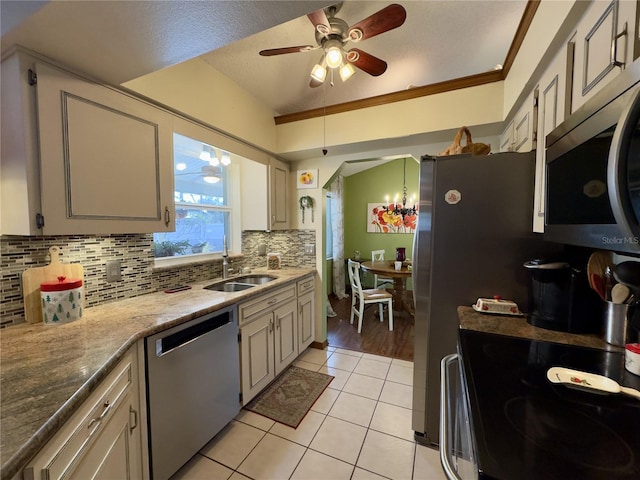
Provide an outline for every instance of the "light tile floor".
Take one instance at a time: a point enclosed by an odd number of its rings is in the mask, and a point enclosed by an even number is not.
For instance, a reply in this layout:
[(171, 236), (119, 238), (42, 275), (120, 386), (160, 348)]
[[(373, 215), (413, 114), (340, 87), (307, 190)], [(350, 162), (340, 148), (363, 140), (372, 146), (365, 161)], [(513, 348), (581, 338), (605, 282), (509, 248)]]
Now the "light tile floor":
[(442, 480), (446, 478), (441, 468), (437, 451), (418, 444), (414, 441), (411, 426), (411, 413), (413, 366), (411, 362), (330, 347), (326, 350), (308, 349), (293, 363), (297, 366), (334, 375), (334, 379), (313, 406), (296, 430), (251, 412), (244, 410), (180, 470), (171, 480), (288, 480), (366, 480), (385, 479), (412, 480)]

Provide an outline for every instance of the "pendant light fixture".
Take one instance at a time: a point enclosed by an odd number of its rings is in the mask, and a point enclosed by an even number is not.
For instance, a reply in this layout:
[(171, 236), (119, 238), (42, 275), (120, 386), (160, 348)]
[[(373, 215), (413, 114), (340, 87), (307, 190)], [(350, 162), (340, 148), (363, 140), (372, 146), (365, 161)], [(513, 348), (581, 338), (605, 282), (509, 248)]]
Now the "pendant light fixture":
[(385, 210), (389, 213), (400, 216), (404, 219), (406, 215), (417, 215), (417, 209), (414, 196), (411, 197), (409, 207), (407, 207), (407, 199), (406, 176), (406, 158), (404, 158), (403, 165), (403, 176), (402, 205), (398, 204), (398, 196), (395, 197), (391, 206), (389, 203), (389, 196), (386, 196), (385, 201)]

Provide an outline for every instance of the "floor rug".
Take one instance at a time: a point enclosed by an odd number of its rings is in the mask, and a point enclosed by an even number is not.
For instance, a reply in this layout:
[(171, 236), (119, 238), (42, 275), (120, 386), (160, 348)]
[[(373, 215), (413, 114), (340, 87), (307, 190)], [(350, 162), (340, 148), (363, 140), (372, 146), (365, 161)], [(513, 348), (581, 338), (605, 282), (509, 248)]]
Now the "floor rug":
[(251, 411), (296, 429), (314, 403), (333, 379), (333, 376), (297, 367), (291, 366), (282, 374), (267, 388), (255, 397), (245, 408)]

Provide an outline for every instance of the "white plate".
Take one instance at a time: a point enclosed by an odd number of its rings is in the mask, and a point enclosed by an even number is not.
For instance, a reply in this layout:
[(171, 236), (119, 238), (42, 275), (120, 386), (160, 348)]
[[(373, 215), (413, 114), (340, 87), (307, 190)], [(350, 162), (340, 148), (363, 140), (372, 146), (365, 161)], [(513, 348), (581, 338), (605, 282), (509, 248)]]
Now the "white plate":
[(475, 311), (480, 313), (487, 314), (496, 315), (517, 316), (522, 316), (525, 315), (521, 312), (513, 313), (509, 312), (489, 311), (485, 311), (481, 309), (480, 309), (474, 304), (473, 303), (472, 307)]

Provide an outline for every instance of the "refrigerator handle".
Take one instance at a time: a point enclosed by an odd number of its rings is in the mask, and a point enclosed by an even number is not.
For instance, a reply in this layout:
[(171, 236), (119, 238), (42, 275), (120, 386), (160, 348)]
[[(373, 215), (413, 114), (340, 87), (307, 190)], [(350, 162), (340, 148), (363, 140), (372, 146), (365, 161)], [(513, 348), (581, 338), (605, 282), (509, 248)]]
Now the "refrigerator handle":
[(418, 292), (418, 284), (417, 280), (418, 276), (417, 273), (419, 262), (418, 238), (420, 229), (419, 230), (419, 225), (420, 219), (418, 219), (418, 224), (413, 236), (412, 255), (412, 286), (414, 294), (412, 295), (413, 299), (413, 311), (417, 313), (417, 305), (416, 292)]

